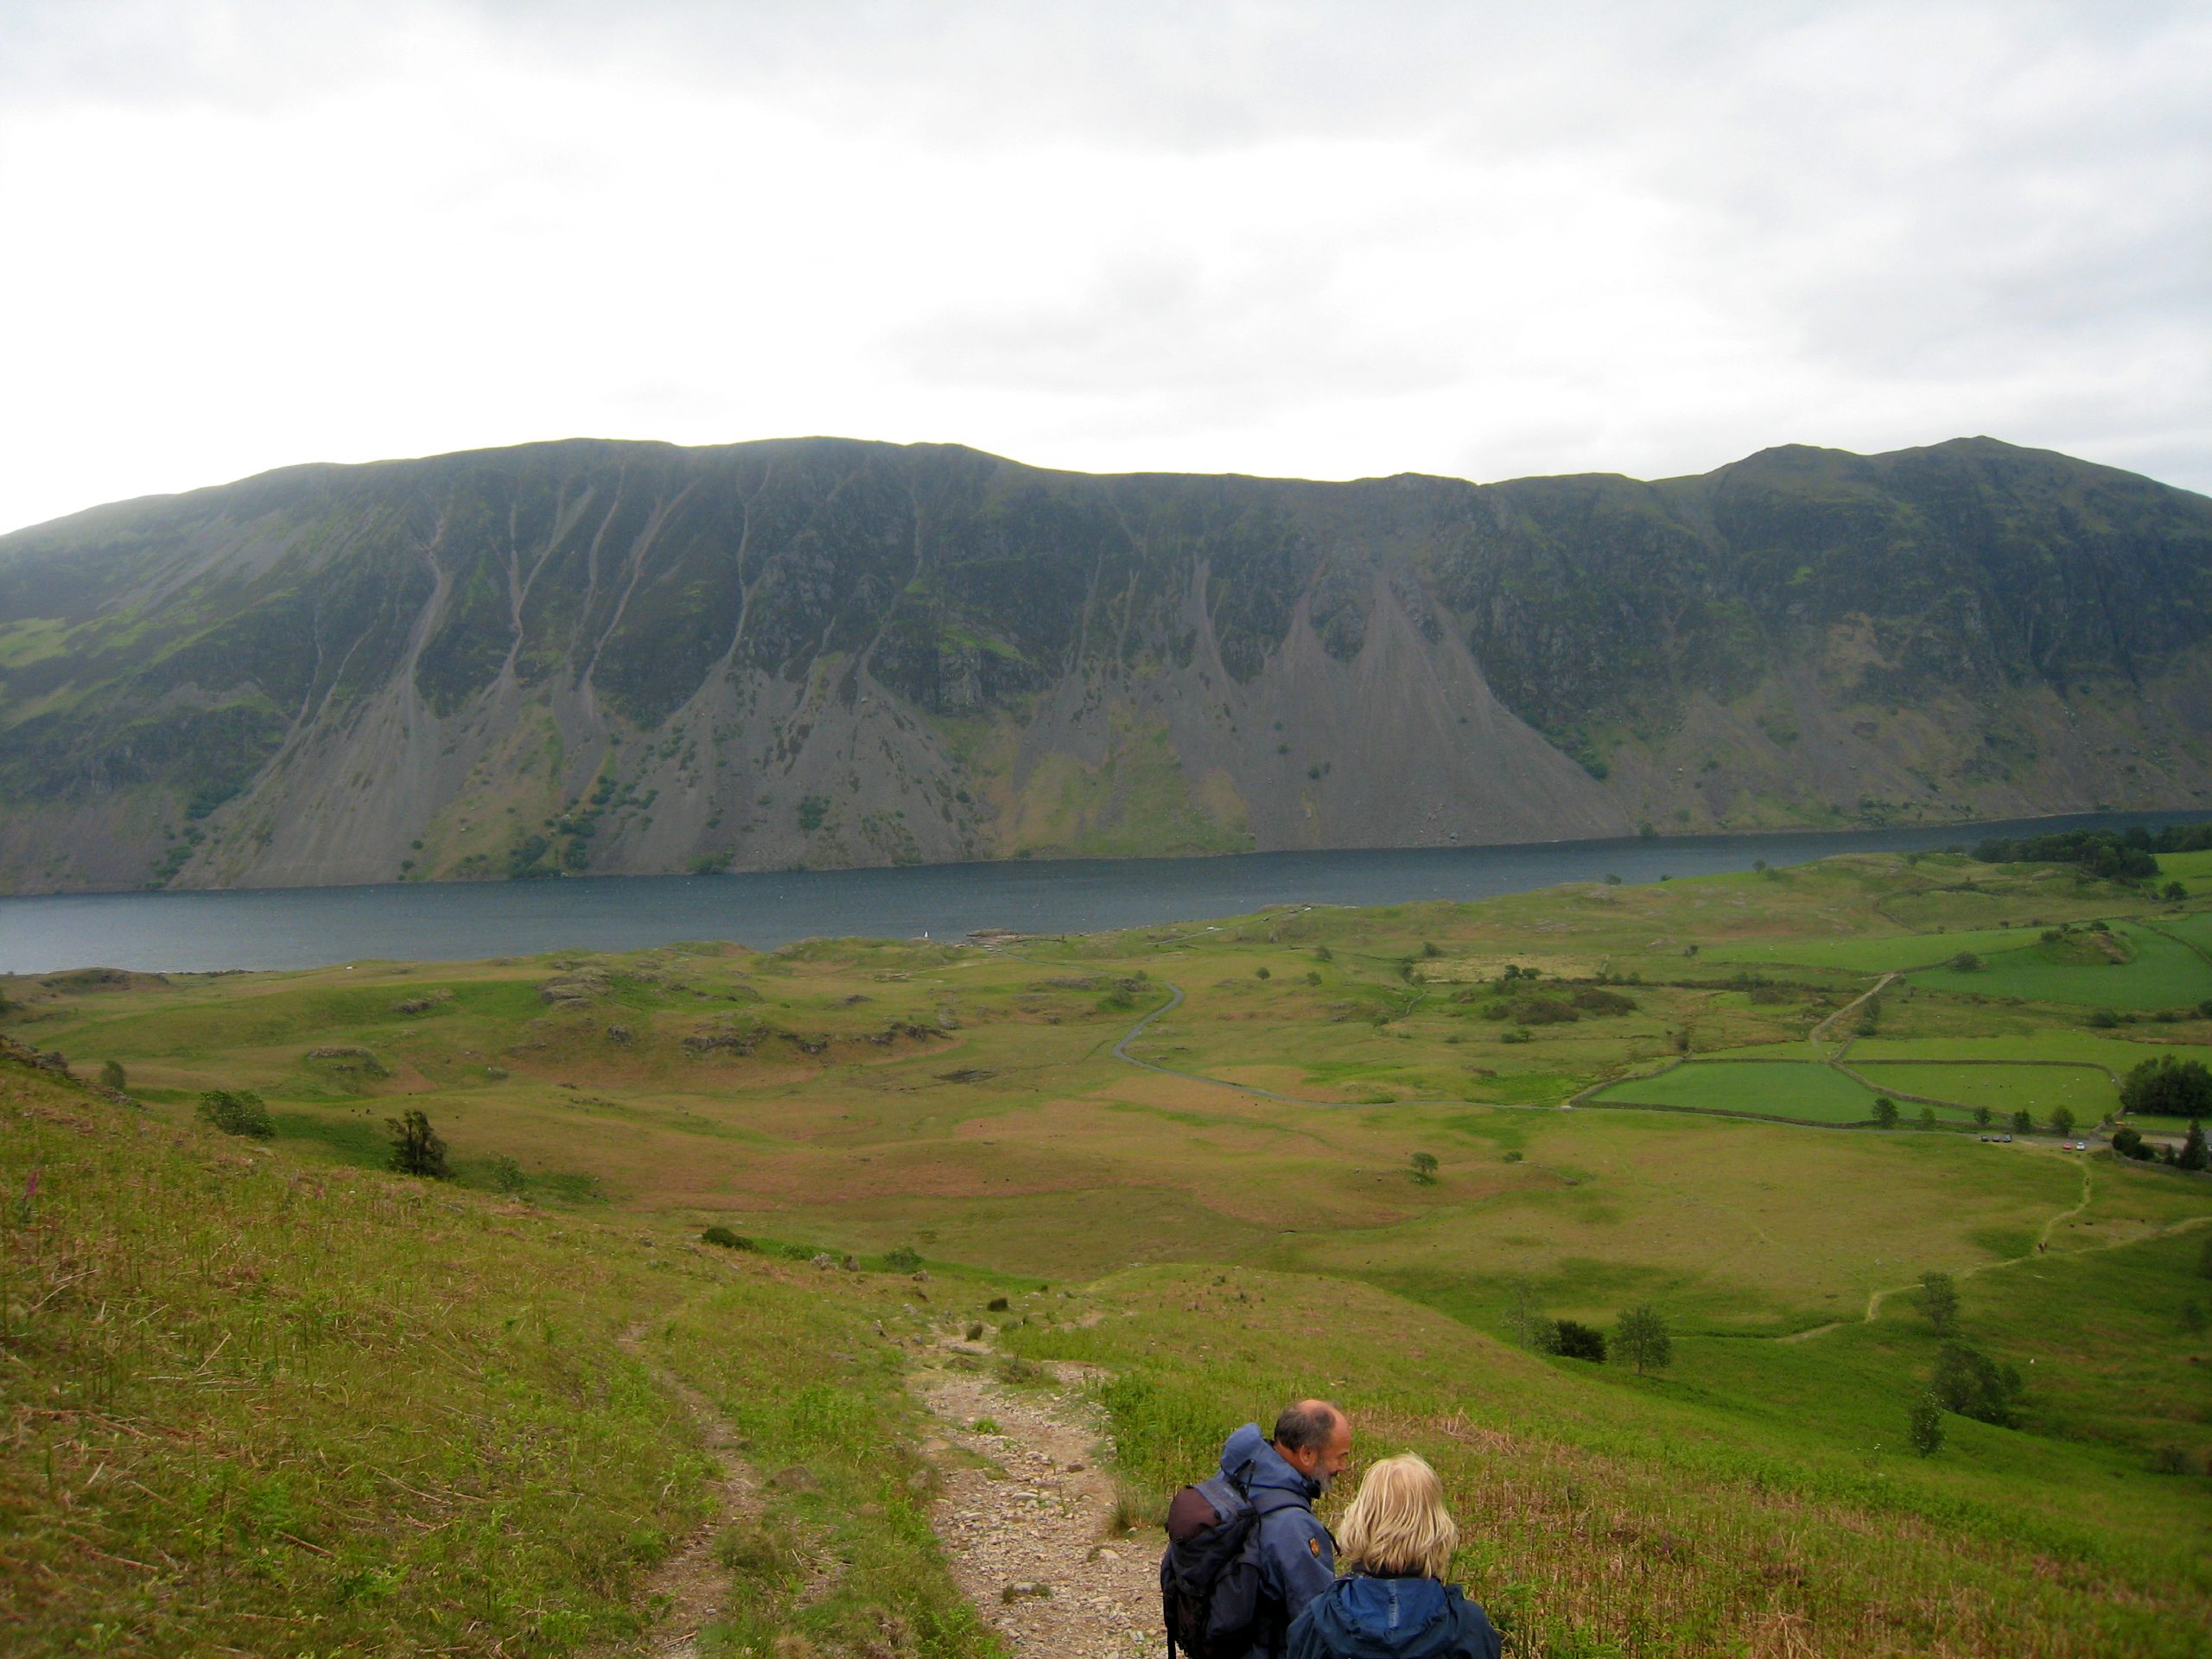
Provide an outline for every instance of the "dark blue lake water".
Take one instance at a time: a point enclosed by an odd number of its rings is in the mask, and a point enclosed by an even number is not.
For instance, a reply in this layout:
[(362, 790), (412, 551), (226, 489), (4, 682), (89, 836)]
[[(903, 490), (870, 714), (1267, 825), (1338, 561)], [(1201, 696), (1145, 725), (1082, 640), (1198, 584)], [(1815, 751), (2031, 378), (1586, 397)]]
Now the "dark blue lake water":
[(578, 948), (628, 950), (682, 939), (728, 938), (765, 950), (810, 936), (957, 937), (974, 928), (1069, 933), (1238, 914), (1286, 901), (1371, 906), (1416, 899), (1467, 899), (1617, 874), (1631, 882), (1745, 868), (1758, 858), (1780, 866), (1851, 851), (1930, 849), (1993, 835), (2202, 821), (2212, 813), (2103, 814), (1982, 825), (1745, 836), (1557, 842), (1505, 847), (1264, 854), (1198, 859), (1031, 861), (732, 875), (603, 877), (534, 881), (0, 898), (0, 971), (23, 973), (97, 965), (157, 971), (296, 968), (362, 959), (459, 960)]

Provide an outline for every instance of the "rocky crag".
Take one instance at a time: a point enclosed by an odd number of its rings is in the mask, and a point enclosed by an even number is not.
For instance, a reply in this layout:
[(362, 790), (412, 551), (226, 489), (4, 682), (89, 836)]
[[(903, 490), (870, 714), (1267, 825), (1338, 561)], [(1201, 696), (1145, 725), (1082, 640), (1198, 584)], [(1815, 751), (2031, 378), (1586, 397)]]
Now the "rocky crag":
[(1347, 483), (1045, 472), (963, 448), (807, 439), (704, 448), (584, 440), (359, 467), (303, 466), (190, 494), (115, 504), (0, 538), (0, 891), (277, 885), (1535, 840), (1994, 817), (2212, 803), (2212, 500), (2107, 468), (1979, 438), (1872, 457), (1786, 447), (1689, 479), (1548, 478), (1487, 486), (1420, 475)]

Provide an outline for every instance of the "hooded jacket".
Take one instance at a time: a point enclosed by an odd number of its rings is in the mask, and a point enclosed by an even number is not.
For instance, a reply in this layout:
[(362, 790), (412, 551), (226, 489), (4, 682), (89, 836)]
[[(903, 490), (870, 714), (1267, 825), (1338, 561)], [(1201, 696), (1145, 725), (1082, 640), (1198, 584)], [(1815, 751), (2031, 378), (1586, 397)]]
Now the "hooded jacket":
[[(1243, 1484), (1249, 1494), (1268, 1490), (1291, 1495), (1296, 1500), (1263, 1516), (1258, 1524), (1262, 1591), (1268, 1599), (1281, 1605), (1286, 1626), (1334, 1581), (1334, 1540), (1312, 1512), (1311, 1503), (1321, 1492), (1320, 1485), (1290, 1465), (1254, 1424), (1247, 1424), (1230, 1435), (1219, 1459), (1222, 1473)], [(1276, 1659), (1284, 1650), (1279, 1646), (1265, 1643), (1252, 1648), (1247, 1659)]]
[(1499, 1659), (1502, 1641), (1479, 1605), (1465, 1600), (1458, 1588), (1426, 1577), (1385, 1578), (1356, 1574), (1337, 1580), (1309, 1604), (1292, 1626), (1287, 1638), (1287, 1659)]

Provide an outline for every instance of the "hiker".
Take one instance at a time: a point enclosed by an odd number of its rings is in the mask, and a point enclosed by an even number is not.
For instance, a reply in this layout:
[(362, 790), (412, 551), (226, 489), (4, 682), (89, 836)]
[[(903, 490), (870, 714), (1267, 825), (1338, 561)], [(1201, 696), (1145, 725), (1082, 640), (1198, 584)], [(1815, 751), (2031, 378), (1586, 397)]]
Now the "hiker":
[(1458, 1529), (1444, 1505), (1440, 1482), (1429, 1465), (1414, 1454), (1384, 1459), (1370, 1469), (1342, 1522), (1341, 1557), (1350, 1571), (1306, 1606), (1288, 1631), (1286, 1659), (1499, 1659), (1502, 1641), (1482, 1608), (1442, 1580), (1458, 1541)]
[(1272, 1440), (1263, 1438), (1256, 1424), (1246, 1424), (1230, 1437), (1220, 1457), (1220, 1473), (1177, 1493), (1166, 1520), (1170, 1544), (1161, 1561), (1161, 1583), (1170, 1659), (1179, 1651), (1196, 1659), (1281, 1659), (1288, 1627), (1308, 1602), (1328, 1587), (1334, 1576), (1334, 1540), (1312, 1511), (1312, 1503), (1351, 1463), (1351, 1425), (1343, 1411), (1328, 1402), (1308, 1400), (1287, 1408), (1278, 1416)]

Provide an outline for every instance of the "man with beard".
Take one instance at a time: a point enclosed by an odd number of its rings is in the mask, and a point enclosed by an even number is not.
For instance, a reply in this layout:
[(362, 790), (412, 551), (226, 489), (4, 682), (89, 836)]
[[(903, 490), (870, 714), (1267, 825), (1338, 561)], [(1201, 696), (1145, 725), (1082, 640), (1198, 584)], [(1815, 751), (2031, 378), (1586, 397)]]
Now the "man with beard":
[(1220, 1458), (1221, 1474), (1245, 1494), (1257, 1515), (1255, 1550), (1260, 1605), (1249, 1647), (1231, 1659), (1279, 1659), (1291, 1621), (1334, 1580), (1334, 1540), (1313, 1512), (1312, 1504), (1351, 1463), (1352, 1429), (1346, 1414), (1329, 1402), (1307, 1399), (1287, 1408), (1277, 1417), (1272, 1440), (1263, 1439), (1256, 1424), (1247, 1424), (1230, 1436)]

